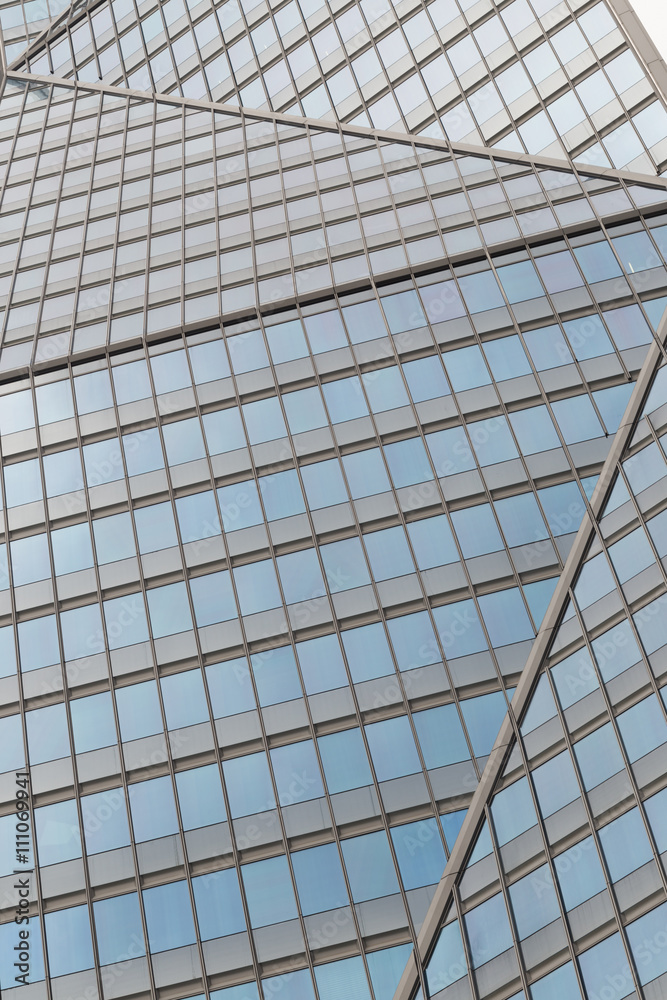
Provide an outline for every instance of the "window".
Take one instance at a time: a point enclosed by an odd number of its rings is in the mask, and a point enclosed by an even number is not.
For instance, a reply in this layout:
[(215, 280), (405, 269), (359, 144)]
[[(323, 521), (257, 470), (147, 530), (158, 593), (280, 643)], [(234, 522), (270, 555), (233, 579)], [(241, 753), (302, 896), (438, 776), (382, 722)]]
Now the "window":
[(171, 502), (167, 502), (136, 509), (134, 513), (140, 554), (144, 554), (177, 545), (177, 537)]
[(413, 713), (413, 719), (424, 761), (427, 768), (435, 768), (470, 759), (470, 754), (456, 706), (451, 704)]
[(135, 840), (141, 842), (164, 837), (178, 832), (178, 821), (171, 780), (168, 776), (131, 784), (128, 790), (129, 801)]
[(335, 424), (369, 414), (359, 378), (355, 376), (350, 378), (324, 383), (322, 389), (331, 421)]
[(297, 910), (286, 856), (280, 856), (242, 866), (241, 871), (247, 899), (252, 927), (261, 927), (296, 918)]
[(263, 812), (275, 808), (275, 799), (267, 759), (263, 752), (228, 760), (223, 763), (223, 772), (232, 814), (234, 818)]
[(318, 745), (328, 788), (331, 794), (373, 784), (373, 781), (363, 740), (359, 729), (356, 728), (318, 738)]
[(111, 693), (105, 692), (100, 694), (71, 700), (70, 705), (75, 748), (77, 755), (104, 747), (115, 745), (118, 740), (113, 712)]
[(237, 873), (234, 867), (194, 878), (192, 881), (197, 917), (201, 939), (205, 941), (245, 931), (246, 926)]
[(341, 687), (347, 686), (348, 680), (338, 639), (335, 634), (304, 641), (296, 644), (296, 650), (307, 695), (312, 695), (325, 691)]
[(113, 850), (130, 844), (130, 838), (124, 794), (120, 787), (82, 797), (81, 801), (86, 850), (90, 855)]
[(58, 704), (27, 712), (25, 715), (30, 763), (34, 765), (70, 756), (70, 744), (67, 730), (65, 704)]
[(44, 917), (44, 923), (50, 976), (54, 978), (92, 968), (94, 964), (88, 906), (84, 905), (48, 913)]
[(52, 497), (79, 490), (83, 487), (83, 479), (80, 455), (78, 449), (72, 449), (43, 457), (44, 474), (46, 483), (46, 493), (48, 497)]
[(163, 732), (163, 724), (155, 680), (146, 682), (125, 687), (117, 688), (115, 693), (121, 733), (123, 741), (130, 741)]
[(484, 964), (511, 947), (512, 941), (508, 917), (502, 894), (498, 894), (466, 914), (464, 918), (469, 938), (471, 957), (473, 968), (477, 968)]
[(365, 730), (377, 779), (381, 782), (421, 771), (421, 765), (408, 718), (402, 717), (391, 719), (365, 726)]
[(160, 952), (193, 944), (196, 939), (194, 923), (187, 884), (185, 881), (177, 881), (143, 891), (143, 896), (150, 952)]
[(18, 623), (18, 634), (21, 671), (26, 672), (60, 662), (60, 655), (55, 616), (51, 615)]
[(342, 841), (341, 845), (352, 897), (356, 903), (397, 893), (399, 888), (394, 865), (385, 831), (378, 832)]
[(104, 966), (127, 960), (128, 957), (135, 958), (145, 954), (145, 949), (138, 897), (136, 892), (93, 902), (93, 909), (100, 964)]
[(71, 660), (80, 659), (103, 651), (103, 636), (100, 610), (98, 604), (94, 604), (63, 612), (60, 616), (65, 660)]
[(43, 867), (81, 857), (81, 845), (78, 818), (75, 799), (68, 800), (36, 809), (34, 813), (39, 863)]
[(302, 693), (293, 650), (291, 646), (283, 646), (270, 649), (251, 657), (252, 668), (255, 679), (260, 705), (265, 706), (301, 697)]
[(255, 613), (280, 606), (282, 602), (273, 563), (270, 559), (234, 568), (233, 572), (242, 614), (247, 615)]
[(613, 987), (619, 1000), (635, 992), (632, 977), (626, 974), (628, 963), (624, 946), (620, 934), (616, 933), (579, 956), (580, 965), (586, 991), (589, 996), (599, 995), (600, 991), (608, 987), (610, 981), (621, 984), (618, 989)]
[(153, 589), (147, 591), (147, 598), (149, 609), (152, 633), (155, 638), (159, 638), (185, 631), (192, 628), (192, 620), (188, 602), (185, 583), (181, 582)]
[(439, 831), (437, 820), (434, 818), (392, 828), (391, 835), (399, 866), (402, 881), (406, 890), (434, 884), (439, 881), (446, 863), (446, 858)]
[(558, 919), (560, 915), (559, 905), (549, 867), (545, 864), (510, 887), (509, 893), (519, 936), (525, 938)]
[(335, 844), (328, 844), (293, 853), (291, 857), (302, 912), (307, 916), (311, 914), (345, 907), (349, 902), (339, 855)]
[(93, 531), (98, 562), (102, 565), (136, 555), (136, 548), (132, 526), (131, 516), (128, 512), (93, 520)]
[(226, 818), (220, 775), (217, 764), (213, 764), (176, 773), (176, 783), (180, 808), (184, 829), (188, 830), (223, 822)]
[(332, 593), (336, 593), (371, 583), (360, 540), (356, 538), (352, 538), (321, 546), (320, 551), (329, 587)]

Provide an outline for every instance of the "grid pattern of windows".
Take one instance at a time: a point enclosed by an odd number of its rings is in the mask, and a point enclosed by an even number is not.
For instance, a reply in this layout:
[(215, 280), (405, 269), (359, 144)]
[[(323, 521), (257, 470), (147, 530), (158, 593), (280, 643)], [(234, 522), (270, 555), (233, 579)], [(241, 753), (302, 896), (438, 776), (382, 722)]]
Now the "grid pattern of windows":
[[(115, 0), (71, 15), (60, 31), (52, 32), (48, 46), (33, 45), (27, 58), (14, 61), (36, 73), (91, 82), (102, 79), (114, 85), (302, 115), (313, 119), (334, 118), (356, 124), (532, 153), (538, 153), (656, 174), (667, 163), (667, 112), (647, 72), (629, 46), (618, 19), (606, 3), (583, 0), (515, 0), (509, 3), (469, 3), (450, 0), (395, 5), (385, 0), (336, 4), (315, 0), (264, 3), (168, 0), (164, 3)], [(3, 19), (19, 20), (22, 7), (13, 5), (2, 12)]]
[[(633, 425), (625, 431), (626, 447), (604, 468), (603, 479), (611, 484), (598, 498), (599, 515), (582, 533), (583, 556), (570, 587), (563, 587), (558, 627), (532, 682), (532, 693), (517, 706), (516, 736), (494, 761), (497, 778), (480, 813), (483, 824), (469, 844), (470, 855), (447, 900), (446, 919), (423, 970), (428, 997), (577, 997), (611, 996), (663, 997), (667, 982), (664, 943), (667, 889), (665, 866), (665, 755), (667, 751), (667, 632), (664, 607), (667, 600), (665, 515), (667, 367), (660, 368)], [(653, 353), (663, 365), (663, 349)]]
[[(442, 895), (440, 878), (485, 802), (496, 733), (508, 731), (508, 706), (532, 674), (545, 611), (580, 556), (580, 534), (628, 428), (623, 416), (643, 392), (667, 301), (666, 112), (606, 3), (436, 0), (430, 4), (194, 3), (116, 0), (59, 10), (40, 1), (0, 7), (10, 67), (0, 95), (0, 988), (15, 1000), (15, 772), (29, 770), (32, 848), (20, 867), (29, 882), (31, 1000), (274, 1000), (391, 1000)], [(593, 1000), (616, 959), (662, 918), (657, 839), (663, 718), (659, 648), (663, 588), (663, 375), (659, 376), (572, 592), (534, 698), (454, 897), (431, 964), (416, 970), (420, 1000), (544, 1000), (583, 988)]]

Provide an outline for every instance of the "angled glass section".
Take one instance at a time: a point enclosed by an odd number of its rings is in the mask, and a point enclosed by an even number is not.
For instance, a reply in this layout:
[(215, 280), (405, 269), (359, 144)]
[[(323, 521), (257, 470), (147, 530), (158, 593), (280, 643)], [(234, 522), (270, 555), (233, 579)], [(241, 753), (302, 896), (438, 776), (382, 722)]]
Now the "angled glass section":
[(13, 67), (91, 82), (101, 79), (117, 86), (276, 111), (318, 119), (332, 119), (390, 131), (423, 134), (458, 142), (556, 157), (656, 174), (667, 160), (667, 110), (637, 52), (632, 49), (611, 4), (600, 2), (582, 12), (576, 2), (532, 4), (519, 0), (501, 7), (434, 0), (405, 12), (384, 0), (334, 7), (325, 3), (256, 5), (204, 2), (187, 6), (180, 0), (158, 5), (115, 0), (72, 13), (45, 45), (32, 45), (26, 57), (14, 60)]
[[(663, 652), (667, 647), (663, 608), (667, 595), (661, 526), (667, 463), (663, 446), (667, 392), (666, 367), (660, 367), (631, 428), (619, 433), (626, 442), (603, 473), (612, 486), (597, 518), (581, 542), (584, 552), (566, 595), (559, 626), (538, 669), (533, 691), (520, 707), (517, 732), (505, 751), (501, 776), (492, 781), (481, 811), (485, 823), (460, 874), (454, 873), (445, 921), (425, 950), (430, 952), (421, 972), (428, 997), (503, 995), (594, 997), (612, 986), (624, 995), (658, 997), (665, 988), (667, 969), (659, 948), (649, 949), (649, 936), (664, 921), (664, 758), (667, 747)], [(410, 995), (409, 975), (404, 977), (397, 997)]]

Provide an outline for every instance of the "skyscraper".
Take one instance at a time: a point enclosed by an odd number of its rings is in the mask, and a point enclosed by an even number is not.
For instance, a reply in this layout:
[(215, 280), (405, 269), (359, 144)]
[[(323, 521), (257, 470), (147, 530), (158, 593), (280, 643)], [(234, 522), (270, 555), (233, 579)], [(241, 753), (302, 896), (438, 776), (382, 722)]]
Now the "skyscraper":
[(59, 7), (42, 0), (0, 7), (4, 47), (0, 126), (2, 174), (0, 397), (3, 557), (0, 595), (1, 989), (36, 1000), (274, 1000), (487, 1000), (661, 1000), (667, 993), (665, 705), (665, 401), (663, 313), (667, 304), (667, 71), (622, 0), (359, 3), (115, 0)]

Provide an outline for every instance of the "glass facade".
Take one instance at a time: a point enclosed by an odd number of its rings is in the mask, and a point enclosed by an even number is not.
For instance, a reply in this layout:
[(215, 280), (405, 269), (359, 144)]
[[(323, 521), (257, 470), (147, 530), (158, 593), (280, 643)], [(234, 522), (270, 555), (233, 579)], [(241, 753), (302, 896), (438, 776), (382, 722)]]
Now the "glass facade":
[(667, 114), (650, 65), (609, 3), (561, 3), (279, 4), (108, 2), (57, 8), (40, 2), (0, 5), (6, 59), (0, 101), (0, 987), (10, 1000), (28, 986), (30, 1000), (274, 1000), (393, 1000), (501, 1000), (600, 999), (610, 976), (633, 996), (659, 1000), (663, 970), (644, 978), (644, 941), (662, 941), (665, 901), (660, 853), (665, 713), (659, 665), (664, 582), (664, 370), (656, 378), (667, 296)]

